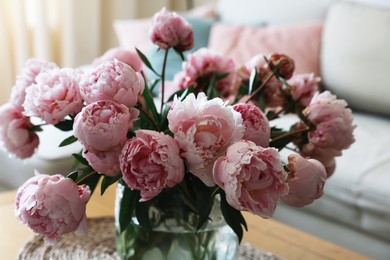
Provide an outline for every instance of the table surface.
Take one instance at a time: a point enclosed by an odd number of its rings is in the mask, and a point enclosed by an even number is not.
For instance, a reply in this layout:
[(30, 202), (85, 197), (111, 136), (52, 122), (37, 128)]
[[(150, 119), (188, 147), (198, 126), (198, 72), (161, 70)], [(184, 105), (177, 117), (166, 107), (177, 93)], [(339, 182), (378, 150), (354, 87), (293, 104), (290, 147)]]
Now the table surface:
[[(247, 222), (249, 231), (244, 234), (243, 240), (250, 243), (253, 246), (272, 253), (275, 255), (285, 259), (349, 259), (353, 260), (364, 259), (370, 259), (354, 252), (329, 242), (323, 240), (283, 224), (270, 219), (264, 219), (249, 213), (244, 212), (243, 214)], [(19, 251), (26, 241), (33, 236), (32, 232), (28, 230), (26, 226), (20, 223), (14, 216), (14, 209), (15, 191), (0, 192), (0, 214), (1, 218), (0, 225), (0, 259), (15, 259)], [(87, 205), (87, 217), (114, 216), (114, 209), (115, 187), (110, 187), (103, 196), (98, 195), (98, 189)]]

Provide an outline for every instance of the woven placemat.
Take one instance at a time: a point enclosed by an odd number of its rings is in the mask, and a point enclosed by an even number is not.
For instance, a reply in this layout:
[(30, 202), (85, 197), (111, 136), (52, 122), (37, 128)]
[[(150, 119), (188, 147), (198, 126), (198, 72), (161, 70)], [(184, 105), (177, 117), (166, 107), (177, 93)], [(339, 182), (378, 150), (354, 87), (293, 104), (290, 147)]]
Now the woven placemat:
[[(21, 249), (18, 255), (18, 259), (22, 260), (41, 259), (62, 259), (67, 260), (71, 259), (78, 260), (92, 259), (107, 260), (116, 260), (120, 259), (115, 246), (115, 237), (114, 220), (110, 217), (106, 217), (102, 218), (93, 218), (88, 220), (88, 236), (77, 236), (73, 234), (65, 234), (57, 244), (53, 246), (45, 244), (42, 237), (36, 236), (29, 240)], [(247, 243), (241, 243), (237, 253), (236, 260), (279, 260), (281, 259), (272, 254), (253, 247)]]

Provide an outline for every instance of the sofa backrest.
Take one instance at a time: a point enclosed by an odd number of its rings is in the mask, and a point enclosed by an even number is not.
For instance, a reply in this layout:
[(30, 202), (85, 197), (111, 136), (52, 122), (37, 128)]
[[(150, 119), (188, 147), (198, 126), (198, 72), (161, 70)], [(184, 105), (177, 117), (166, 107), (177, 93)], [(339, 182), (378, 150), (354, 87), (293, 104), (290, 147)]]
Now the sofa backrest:
[(320, 69), (324, 86), (341, 98), (346, 99), (352, 108), (388, 115), (390, 116), (390, 79), (389, 81), (390, 70), (390, 0), (387, 7), (370, 6), (365, 4), (346, 2), (340, 2), (334, 5), (330, 8), (325, 21), (323, 29), (320, 59)]
[(216, 4), (216, 12), (223, 23), (239, 25), (281, 25), (323, 20), (330, 5), (338, 1), (339, 0), (243, 0), (239, 1), (235, 0), (218, 0)]

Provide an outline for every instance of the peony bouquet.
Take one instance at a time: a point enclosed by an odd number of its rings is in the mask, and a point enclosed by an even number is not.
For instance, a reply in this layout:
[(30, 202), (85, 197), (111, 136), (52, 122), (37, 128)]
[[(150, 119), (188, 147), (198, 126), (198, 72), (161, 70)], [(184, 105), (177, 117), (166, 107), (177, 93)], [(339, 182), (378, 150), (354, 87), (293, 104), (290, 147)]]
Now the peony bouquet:
[[(201, 227), (207, 220), (215, 196), (219, 195), (223, 216), (240, 240), (246, 225), (240, 211), (247, 211), (265, 218), (271, 218), (279, 201), (295, 207), (306, 206), (322, 196), (325, 182), (335, 170), (335, 159), (354, 142), (352, 114), (346, 102), (327, 91), (319, 92), (320, 79), (312, 74), (294, 74), (294, 60), (283, 54), (256, 55), (244, 65), (240, 65), (210, 49), (202, 48), (184, 57), (183, 52), (193, 49), (194, 39), (191, 25), (179, 15), (163, 10), (154, 15), (150, 31), (150, 39), (165, 55), (163, 67), (157, 70), (139, 50), (111, 49), (85, 69), (60, 68), (55, 63), (34, 59), (27, 61), (24, 68), (18, 76), (9, 101), (0, 108), (0, 139), (4, 148), (16, 157), (23, 159), (32, 156), (39, 145), (38, 132), (43, 124), (51, 124), (63, 131), (69, 131), (69, 138), (59, 141), (60, 147), (80, 141), (83, 150), (75, 154), (75, 169), (67, 176), (37, 173), (18, 189), (16, 201), (16, 217), (31, 229), (44, 237), (47, 242), (54, 243), (66, 232), (87, 233), (85, 205), (95, 188), (100, 184), (102, 193), (113, 183), (118, 182), (127, 189), (120, 209), (122, 229), (126, 227), (126, 219), (134, 215), (142, 226), (150, 224), (142, 218), (148, 210), (150, 203), (167, 192), (174, 190), (178, 192), (192, 212), (198, 216), (197, 227)], [(170, 82), (164, 78), (168, 51), (174, 51), (183, 58), (182, 69)], [(280, 127), (276, 124), (285, 117), (293, 118), (289, 127)], [(157, 80), (150, 80), (146, 69), (156, 75)], [(41, 124), (32, 123), (32, 118), (39, 118)]]

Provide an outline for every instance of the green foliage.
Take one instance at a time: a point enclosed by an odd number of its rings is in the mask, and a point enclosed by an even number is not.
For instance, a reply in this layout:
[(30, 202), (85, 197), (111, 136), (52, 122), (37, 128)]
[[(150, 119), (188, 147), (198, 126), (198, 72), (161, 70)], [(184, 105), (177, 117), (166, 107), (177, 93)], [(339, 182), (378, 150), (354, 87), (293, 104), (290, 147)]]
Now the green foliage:
[(226, 197), (225, 193), (221, 190), (221, 210), (225, 219), (226, 223), (229, 225), (236, 234), (240, 243), (242, 241), (243, 233), (243, 229), (244, 227), (246, 231), (248, 230), (246, 222), (243, 216), (242, 215), (241, 211), (238, 210), (229, 205), (227, 201), (226, 202)]
[(111, 186), (113, 184), (117, 182), (121, 177), (122, 176), (118, 175), (113, 177), (109, 176), (104, 176), (101, 184), (101, 195), (103, 195), (107, 188)]
[(119, 206), (119, 230), (121, 234), (127, 227), (130, 222), (131, 218), (132, 218), (135, 207), (135, 204), (139, 201), (140, 197), (139, 191), (131, 190), (129, 189), (125, 183), (124, 184), (122, 179), (118, 182), (121, 183), (124, 187), (121, 200), (120, 199)]
[(67, 119), (65, 120), (60, 122), (54, 125), (57, 128), (63, 131), (71, 131), (73, 128), (73, 124), (74, 120), (72, 119)]
[(137, 47), (136, 50), (139, 56), (145, 65), (146, 66), (154, 73), (158, 76), (160, 77), (160, 74), (157, 72), (155, 70), (152, 65), (148, 59), (145, 54), (143, 54)]
[(78, 139), (73, 135), (63, 140), (59, 145), (59, 147), (63, 147), (71, 144), (77, 141)]

